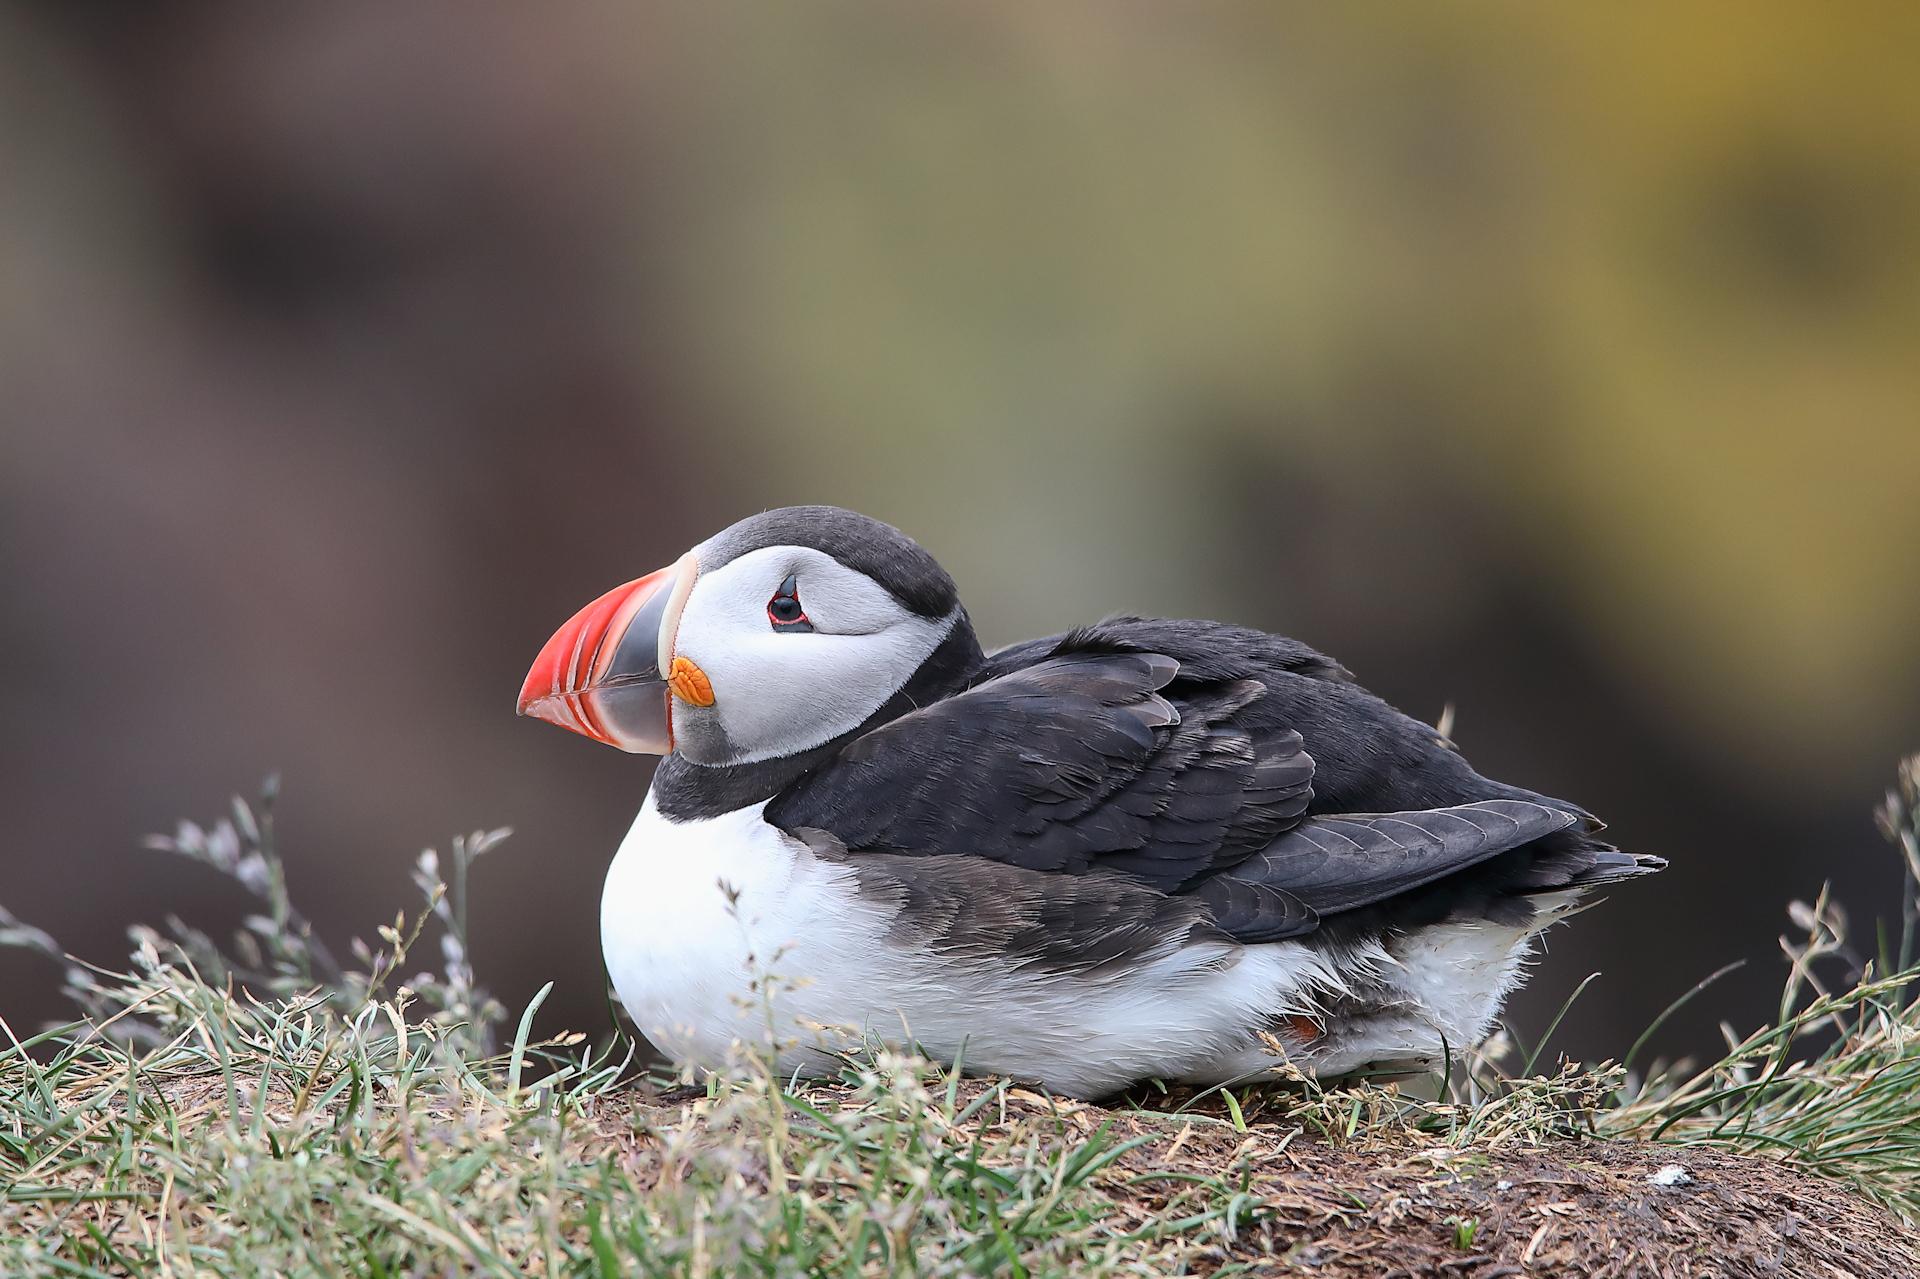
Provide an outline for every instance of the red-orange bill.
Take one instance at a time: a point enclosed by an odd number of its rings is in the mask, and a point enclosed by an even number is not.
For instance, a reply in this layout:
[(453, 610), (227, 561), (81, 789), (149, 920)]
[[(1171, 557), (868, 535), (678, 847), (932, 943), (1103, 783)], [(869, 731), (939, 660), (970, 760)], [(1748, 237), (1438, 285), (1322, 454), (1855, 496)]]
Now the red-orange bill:
[(675, 599), (674, 582), (685, 565), (675, 565), (610, 590), (579, 611), (546, 642), (529, 671), (518, 700), (518, 713), (538, 718), (628, 752), (665, 755), (671, 748), (669, 690), (660, 668), (660, 653), (671, 650), (671, 635), (662, 635), (663, 625), (678, 621), (666, 615)]

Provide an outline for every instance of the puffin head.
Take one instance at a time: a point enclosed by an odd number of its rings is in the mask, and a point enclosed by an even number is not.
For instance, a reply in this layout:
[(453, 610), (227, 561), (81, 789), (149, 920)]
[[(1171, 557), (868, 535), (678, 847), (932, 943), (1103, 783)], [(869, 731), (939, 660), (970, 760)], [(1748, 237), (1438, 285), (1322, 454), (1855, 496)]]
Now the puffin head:
[(809, 506), (778, 509), (744, 519), (688, 551), (675, 564), (615, 588), (581, 609), (542, 647), (521, 690), (517, 710), (630, 752), (678, 756), (704, 766), (744, 764), (799, 754), (858, 728), (890, 702), (955, 632), (963, 628), (975, 659), (978, 654), (952, 579), (923, 548), (892, 526), (839, 507)]

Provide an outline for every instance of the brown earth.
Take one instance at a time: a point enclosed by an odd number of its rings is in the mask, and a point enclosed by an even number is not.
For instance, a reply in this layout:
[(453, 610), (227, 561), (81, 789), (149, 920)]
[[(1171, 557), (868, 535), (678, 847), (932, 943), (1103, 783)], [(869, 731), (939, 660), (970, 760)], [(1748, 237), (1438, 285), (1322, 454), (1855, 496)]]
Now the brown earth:
[[(1123, 1232), (1179, 1220), (1220, 1201), (1217, 1189), (1198, 1189), (1200, 1180), (1223, 1178), (1240, 1188), (1245, 1203), (1229, 1225), (1216, 1220), (1162, 1240), (1152, 1253), (1152, 1273), (1312, 1276), (1328, 1279), (1920, 1279), (1920, 1232), (1841, 1184), (1775, 1159), (1704, 1148), (1573, 1136), (1460, 1146), (1390, 1125), (1361, 1125), (1362, 1136), (1343, 1142), (1314, 1136), (1285, 1118), (1285, 1104), (1255, 1091), (1236, 1126), (1214, 1096), (1186, 1113), (1075, 1104), (1014, 1087), (965, 1126), (1053, 1132), (1062, 1140), (1085, 1139), (1105, 1125), (1113, 1144), (1146, 1137), (1100, 1174), (1099, 1183)], [(656, 1095), (635, 1109), (673, 1108), (671, 1098)], [(966, 1081), (962, 1102), (984, 1089), (978, 1081)], [(832, 1089), (814, 1097), (831, 1108)]]
[[(1256, 1180), (1270, 1216), (1247, 1234), (1253, 1251), (1279, 1258), (1287, 1270), (1342, 1279), (1442, 1276), (1483, 1279), (1522, 1275), (1678, 1279), (1744, 1279), (1748, 1276), (1847, 1276), (1875, 1279), (1920, 1275), (1920, 1238), (1878, 1208), (1863, 1203), (1840, 1187), (1765, 1159), (1633, 1144), (1593, 1142), (1461, 1157), (1452, 1151), (1384, 1153), (1300, 1143), (1271, 1157)], [(1691, 1180), (1669, 1189), (1650, 1184), (1649, 1176), (1670, 1163), (1683, 1167)]]
[[(1778, 1160), (1687, 1146), (1562, 1137), (1458, 1146), (1390, 1123), (1355, 1124), (1361, 1135), (1346, 1141), (1314, 1136), (1293, 1121), (1283, 1093), (1250, 1093), (1241, 1112), (1223, 1110), (1216, 1095), (1179, 1114), (1152, 1108), (1108, 1109), (969, 1079), (961, 1087), (961, 1104), (997, 1091), (956, 1136), (1038, 1136), (1044, 1148), (1082, 1143), (1105, 1127), (1108, 1148), (1142, 1138), (1103, 1169), (1094, 1183), (1119, 1234), (1193, 1218), (1150, 1243), (1145, 1273), (1313, 1276), (1342, 1279), (1920, 1279), (1920, 1233), (1839, 1183)], [(661, 1148), (653, 1134), (679, 1125), (700, 1089), (660, 1093), (642, 1086), (587, 1110), (579, 1158), (623, 1158), (636, 1169), (661, 1169)], [(176, 1112), (218, 1104), (217, 1080), (178, 1084), (169, 1096)], [(810, 1099), (827, 1111), (856, 1101), (837, 1088), (818, 1086)], [(1230, 1221), (1221, 1220), (1222, 1181), (1240, 1193)], [(1655, 1174), (1675, 1166), (1684, 1171), (1657, 1185)]]
[[(1151, 1216), (1155, 1172), (1221, 1171), (1238, 1164), (1258, 1205), (1211, 1259), (1212, 1266), (1240, 1262), (1255, 1273), (1316, 1275), (1328, 1279), (1517, 1279), (1538, 1275), (1605, 1279), (1746, 1279), (1759, 1276), (1817, 1276), (1821, 1279), (1905, 1279), (1920, 1275), (1920, 1234), (1845, 1188), (1775, 1160), (1686, 1147), (1571, 1139), (1492, 1150), (1429, 1145), (1412, 1136), (1342, 1146), (1258, 1126), (1246, 1134), (1212, 1126), (1180, 1136), (1177, 1122), (1172, 1133), (1128, 1154), (1122, 1162), (1143, 1199), (1121, 1208)], [(1111, 1116), (1118, 1130), (1152, 1131), (1168, 1124), (1123, 1113)], [(1670, 1164), (1685, 1170), (1677, 1185), (1659, 1186), (1649, 1179)]]

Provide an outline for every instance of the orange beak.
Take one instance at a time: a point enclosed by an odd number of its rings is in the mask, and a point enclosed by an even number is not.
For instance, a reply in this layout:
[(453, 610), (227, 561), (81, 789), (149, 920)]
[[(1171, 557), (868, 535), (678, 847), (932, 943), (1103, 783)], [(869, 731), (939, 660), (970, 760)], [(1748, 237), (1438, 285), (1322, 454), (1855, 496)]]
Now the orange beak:
[(710, 706), (713, 698), (705, 676), (689, 659), (673, 657), (673, 642), (684, 606), (698, 572), (697, 563), (690, 554), (671, 568), (659, 570), (609, 591), (579, 611), (547, 641), (533, 663), (519, 695), (517, 713), (544, 720), (628, 752), (664, 755), (672, 750), (670, 689), (691, 703)]

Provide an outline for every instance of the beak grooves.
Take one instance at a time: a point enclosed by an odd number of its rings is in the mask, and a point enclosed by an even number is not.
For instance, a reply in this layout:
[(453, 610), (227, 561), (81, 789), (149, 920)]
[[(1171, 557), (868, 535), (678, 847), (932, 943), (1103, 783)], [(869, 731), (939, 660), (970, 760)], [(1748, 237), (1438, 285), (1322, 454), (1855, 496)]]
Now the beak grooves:
[(631, 753), (666, 754), (672, 750), (671, 696), (696, 706), (713, 704), (711, 682), (695, 663), (672, 654), (681, 614), (698, 571), (697, 559), (689, 552), (678, 563), (604, 593), (576, 613), (543, 645), (522, 686), (518, 711)]

